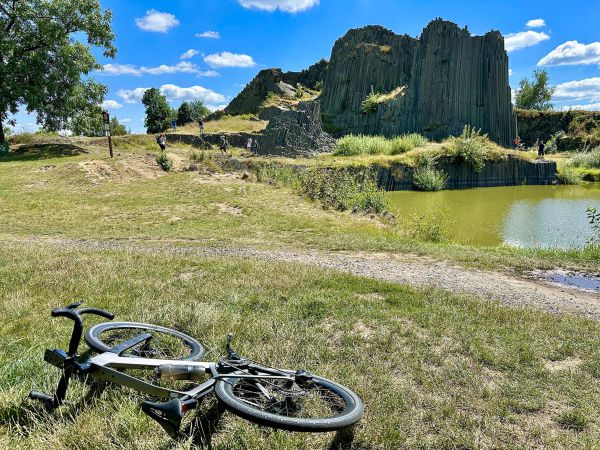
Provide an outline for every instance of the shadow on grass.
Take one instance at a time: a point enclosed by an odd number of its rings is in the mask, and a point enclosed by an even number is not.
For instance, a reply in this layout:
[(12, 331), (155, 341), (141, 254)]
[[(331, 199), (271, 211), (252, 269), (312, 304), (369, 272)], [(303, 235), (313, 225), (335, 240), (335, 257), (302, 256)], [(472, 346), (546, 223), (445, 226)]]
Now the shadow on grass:
[(4, 155), (0, 155), (0, 163), (4, 162), (25, 161), (32, 161), (81, 155), (79, 154), (89, 153), (84, 149), (76, 145), (64, 143), (49, 143), (45, 144), (38, 144), (24, 145)]

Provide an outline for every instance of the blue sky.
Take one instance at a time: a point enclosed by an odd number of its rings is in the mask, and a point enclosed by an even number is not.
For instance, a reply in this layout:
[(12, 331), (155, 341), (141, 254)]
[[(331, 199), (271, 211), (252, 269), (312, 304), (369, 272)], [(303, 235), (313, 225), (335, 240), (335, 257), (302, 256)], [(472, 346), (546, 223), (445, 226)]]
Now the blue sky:
[[(107, 60), (96, 53), (105, 70), (92, 76), (110, 88), (105, 107), (135, 132), (143, 132), (144, 109), (139, 100), (145, 88), (161, 87), (174, 107), (184, 101), (199, 97), (214, 108), (227, 104), (260, 69), (278, 66), (285, 70), (300, 70), (323, 58), (329, 58), (333, 43), (349, 29), (371, 24), (383, 25), (397, 33), (418, 36), (426, 24), (438, 16), (462, 26), (467, 25), (472, 34), (482, 34), (495, 28), (505, 36), (509, 52), (512, 88), (516, 88), (520, 79), (531, 74), (540, 63), (549, 71), (552, 84), (558, 85), (555, 101), (555, 109), (577, 105), (590, 109), (600, 109), (600, 33), (598, 25), (600, 2), (575, 0), (569, 2), (549, 0), (487, 2), (467, 0), (424, 1), (404, 0), (175, 0), (169, 1), (127, 0), (102, 0), (103, 7), (111, 9), (114, 15), (113, 28), (117, 35), (118, 54), (114, 60)], [(19, 113), (17, 130), (34, 128), (35, 119)]]

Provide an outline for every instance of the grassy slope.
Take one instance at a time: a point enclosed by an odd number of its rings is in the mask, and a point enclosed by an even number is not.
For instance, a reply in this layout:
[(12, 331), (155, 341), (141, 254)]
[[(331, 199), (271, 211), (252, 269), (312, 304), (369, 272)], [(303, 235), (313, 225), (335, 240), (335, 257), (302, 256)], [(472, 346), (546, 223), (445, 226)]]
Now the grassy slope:
[[(512, 267), (518, 269), (552, 267), (557, 264), (575, 267), (597, 267), (598, 253), (522, 250), (507, 248), (479, 248), (447, 244), (418, 243), (408, 238), (401, 227), (384, 227), (376, 221), (343, 213), (324, 211), (300, 198), (288, 189), (242, 181), (236, 177), (225, 177), (223, 182), (212, 182), (194, 172), (171, 173), (164, 177), (157, 169), (149, 170), (156, 146), (151, 138), (127, 137), (116, 141), (117, 157), (111, 160), (107, 157), (103, 140), (79, 141), (90, 152), (75, 156), (57, 156), (58, 147), (45, 148), (45, 158), (37, 159), (39, 148), (32, 154), (0, 160), (0, 235), (37, 235), (89, 238), (185, 239), (211, 245), (237, 244), (270, 247), (278, 246), (371, 251), (413, 252), (485, 267)], [(184, 164), (193, 149), (185, 146), (169, 147), (171, 154)], [(222, 213), (221, 203), (241, 208), (242, 216)], [(93, 161), (91, 175), (84, 168)], [(137, 167), (142, 174), (132, 173), (131, 167)]]
[[(304, 266), (233, 260), (141, 255), (112, 251), (75, 251), (8, 244), (0, 250), (0, 338), (3, 343), (0, 360), (0, 448), (171, 448), (169, 440), (157, 425), (138, 411), (139, 398), (125, 389), (110, 388), (97, 398), (83, 401), (87, 388), (75, 382), (66, 406), (49, 415), (24, 398), (32, 387), (49, 391), (57, 380), (57, 370), (42, 362), (43, 347), (65, 346), (70, 327), (63, 319), (50, 319), (48, 309), (76, 298), (86, 299), (88, 304), (114, 310), (118, 319), (149, 321), (172, 327), (201, 338), (210, 350), (210, 359), (219, 357), (227, 331), (235, 333), (235, 344), (245, 356), (273, 365), (305, 368), (348, 384), (365, 399), (365, 416), (355, 431), (354, 444), (357, 448), (388, 448), (413, 447), (455, 448), (578, 447), (591, 446), (600, 439), (600, 388), (600, 325), (587, 320), (512, 309), (433, 291), (417, 291), (400, 286), (312, 269)], [(209, 402), (200, 409), (199, 422), (192, 422), (176, 448), (187, 448), (202, 441), (201, 429), (213, 431), (212, 442), (215, 448), (328, 448), (335, 438), (333, 434), (296, 434), (260, 429), (226, 412), (217, 423), (214, 405)], [(583, 427), (578, 433), (568, 427)]]

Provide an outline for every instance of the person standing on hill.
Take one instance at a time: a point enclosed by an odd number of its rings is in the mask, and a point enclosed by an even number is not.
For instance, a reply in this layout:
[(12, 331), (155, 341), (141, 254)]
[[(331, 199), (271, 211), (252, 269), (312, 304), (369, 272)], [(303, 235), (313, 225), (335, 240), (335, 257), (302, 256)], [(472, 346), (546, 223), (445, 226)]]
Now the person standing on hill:
[(248, 138), (246, 145), (246, 150), (249, 152), (247, 153), (252, 153), (253, 140), (250, 136), (250, 138)]
[(166, 147), (166, 137), (164, 134), (160, 134), (162, 135), (157, 136), (156, 140), (161, 150), (161, 151), (165, 151)]
[(200, 130), (200, 134), (201, 136), (204, 132), (204, 122), (202, 117), (201, 116), (198, 120), (199, 130)]
[(224, 135), (221, 135), (220, 140), (219, 149), (224, 153), (222, 154), (227, 155), (227, 151), (229, 146), (229, 144), (227, 140)]
[(545, 155), (545, 145), (543, 140), (540, 140), (538, 146), (538, 159), (539, 159), (543, 160)]

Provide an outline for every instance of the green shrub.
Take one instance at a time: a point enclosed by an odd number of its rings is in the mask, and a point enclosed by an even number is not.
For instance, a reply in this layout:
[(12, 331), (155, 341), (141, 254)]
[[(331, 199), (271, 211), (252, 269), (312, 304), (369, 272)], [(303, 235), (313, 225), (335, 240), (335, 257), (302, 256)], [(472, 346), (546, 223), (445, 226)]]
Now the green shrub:
[(374, 91), (372, 86), (371, 88), (371, 92), (367, 95), (365, 99), (361, 104), (361, 111), (366, 114), (375, 112), (378, 108), (382, 98), (383, 94)]
[(448, 240), (448, 210), (441, 208), (443, 209), (431, 209), (422, 213), (416, 213), (410, 216), (407, 226), (408, 231), (411, 237), (418, 240), (430, 242), (442, 242)]
[(566, 164), (558, 168), (557, 177), (562, 184), (569, 185), (578, 185), (582, 183), (582, 175), (574, 166), (569, 164)]
[(586, 211), (587, 215), (592, 231), (592, 235), (588, 241), (588, 245), (592, 247), (596, 247), (600, 248), (600, 212), (595, 208), (589, 205)]
[(427, 138), (417, 133), (410, 133), (395, 138), (391, 140), (390, 154), (395, 155), (405, 153), (415, 148), (425, 146), (429, 142)]
[(572, 162), (573, 166), (577, 167), (581, 167), (590, 168), (600, 169), (600, 146), (599, 146), (588, 152), (578, 154), (572, 158)]
[(295, 96), (296, 98), (301, 99), (304, 95), (304, 89), (302, 87), (298, 87), (296, 91)]
[(481, 130), (477, 130), (469, 125), (465, 125), (462, 134), (457, 137), (451, 137), (449, 140), (449, 145), (447, 149), (447, 154), (453, 162), (465, 163), (472, 167), (475, 171), (479, 172), (483, 169), (488, 152), (494, 145), (489, 139), (486, 134), (482, 134)]
[(165, 171), (168, 172), (172, 169), (173, 165), (173, 161), (172, 160), (166, 153), (167, 152), (162, 152), (156, 156), (156, 161), (161, 168)]
[(445, 189), (448, 179), (447, 174), (443, 171), (435, 169), (433, 166), (425, 166), (423, 167), (418, 167), (413, 174), (413, 183), (419, 190), (426, 191), (437, 191)]

